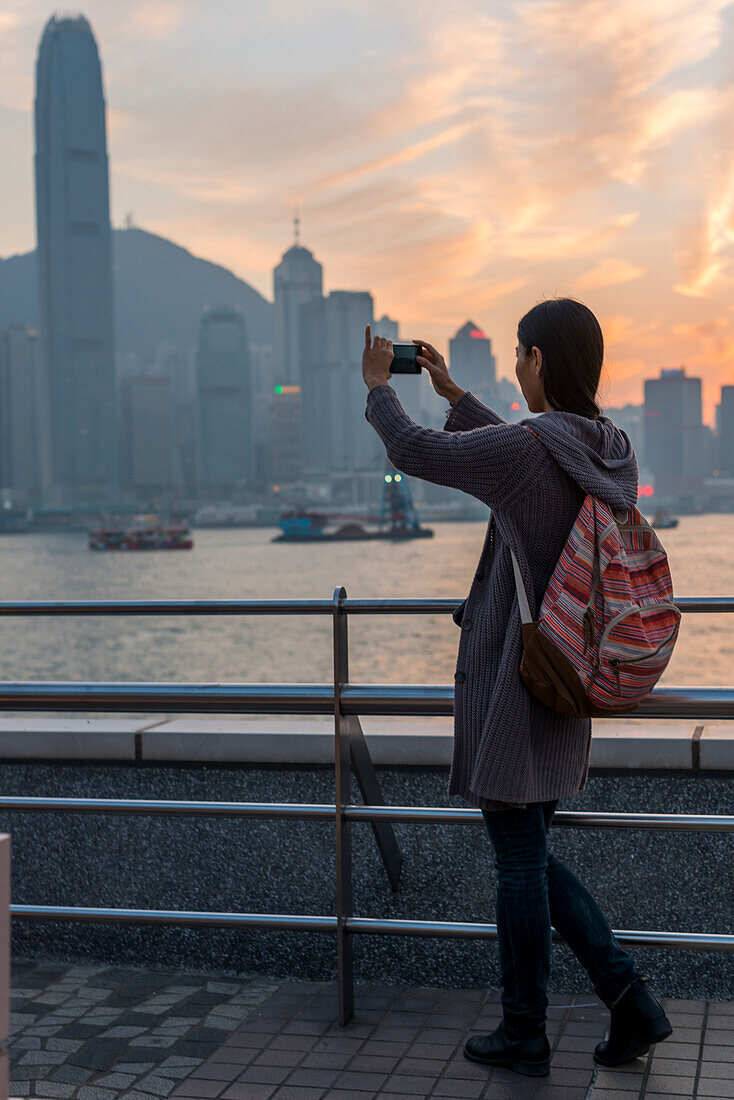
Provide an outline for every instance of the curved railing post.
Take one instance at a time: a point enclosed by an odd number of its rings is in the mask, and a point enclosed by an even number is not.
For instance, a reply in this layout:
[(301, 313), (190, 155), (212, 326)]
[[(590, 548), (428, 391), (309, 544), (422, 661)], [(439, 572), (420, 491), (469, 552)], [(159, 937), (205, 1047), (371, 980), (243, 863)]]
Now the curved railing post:
[(338, 1023), (343, 1027), (353, 1015), (354, 991), (352, 939), (347, 929), (347, 921), (352, 915), (353, 901), (351, 843), (351, 825), (344, 812), (351, 800), (351, 772), (350, 719), (341, 712), (341, 689), (349, 678), (347, 614), (342, 604), (347, 592), (342, 585), (334, 589), (332, 610), (333, 636), (334, 722), (335, 738), (334, 753), (335, 777), (336, 902), (337, 946)]

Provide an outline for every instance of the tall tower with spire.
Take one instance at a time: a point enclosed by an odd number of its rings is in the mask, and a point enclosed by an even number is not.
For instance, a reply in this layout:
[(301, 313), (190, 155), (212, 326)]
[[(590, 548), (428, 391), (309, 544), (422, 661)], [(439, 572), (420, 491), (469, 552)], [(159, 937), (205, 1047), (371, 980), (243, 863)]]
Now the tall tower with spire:
[(111, 240), (105, 110), (100, 62), (94, 35), (85, 16), (50, 18), (45, 27), (39, 48), (36, 71), (35, 129), (36, 148), (35, 163), (41, 353), (49, 430), (49, 498), (58, 505), (103, 504), (118, 500), (117, 433)]
[(302, 305), (323, 296), (323, 267), (314, 258), (312, 252), (300, 244), (300, 218), (296, 212), (294, 219), (294, 243), (283, 255), (281, 261), (274, 269), (275, 377), (277, 382), (289, 385), (301, 385), (300, 336), (300, 309)]

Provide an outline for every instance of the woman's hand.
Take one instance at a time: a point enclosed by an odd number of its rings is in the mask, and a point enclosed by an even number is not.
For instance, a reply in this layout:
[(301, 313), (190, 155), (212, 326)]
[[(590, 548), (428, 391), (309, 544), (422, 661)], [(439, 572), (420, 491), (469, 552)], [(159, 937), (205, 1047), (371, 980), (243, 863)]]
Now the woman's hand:
[(426, 350), (426, 355), (417, 355), (417, 362), (428, 371), (434, 388), (438, 395), (454, 404), (465, 392), (451, 379), (444, 359), (434, 347), (425, 341), (413, 339), (413, 343)]
[(389, 368), (394, 358), (393, 343), (388, 339), (377, 336), (372, 341), (370, 324), (367, 324), (365, 335), (365, 345), (363, 353), (362, 366), (363, 379), (370, 390), (375, 386), (387, 384), (391, 376)]

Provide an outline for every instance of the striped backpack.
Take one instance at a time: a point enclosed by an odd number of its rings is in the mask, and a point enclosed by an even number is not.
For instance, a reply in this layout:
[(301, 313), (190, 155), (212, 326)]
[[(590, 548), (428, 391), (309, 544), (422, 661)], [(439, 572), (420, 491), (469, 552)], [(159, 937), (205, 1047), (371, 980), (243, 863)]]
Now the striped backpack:
[(656, 534), (636, 507), (617, 515), (601, 499), (587, 495), (544, 595), (538, 620), (533, 622), (517, 559), (512, 556), (522, 627), (524, 652), (519, 675), (529, 691), (554, 711), (579, 718), (609, 716), (633, 711), (650, 692), (668, 664), (678, 634), (680, 613), (673, 601), (672, 582), (665, 551)]

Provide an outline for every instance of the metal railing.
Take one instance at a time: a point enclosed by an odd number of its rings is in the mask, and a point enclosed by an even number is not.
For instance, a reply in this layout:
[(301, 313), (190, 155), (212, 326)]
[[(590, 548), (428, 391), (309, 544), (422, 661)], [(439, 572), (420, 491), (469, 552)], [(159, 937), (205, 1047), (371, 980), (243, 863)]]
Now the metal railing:
[[(379, 919), (353, 915), (351, 823), (370, 822), (393, 890), (398, 889), (402, 859), (392, 825), (396, 822), (419, 824), (482, 824), (480, 810), (445, 807), (386, 807), (361, 728), (359, 715), (452, 715), (454, 687), (438, 685), (361, 685), (349, 683), (348, 615), (453, 613), (460, 601), (449, 599), (347, 599), (345, 588), (338, 586), (330, 600), (156, 601), (0, 601), (0, 616), (253, 615), (328, 615), (332, 618), (333, 676), (332, 684), (277, 684), (0, 682), (0, 710), (238, 713), (263, 714), (334, 714), (335, 804), (250, 803), (139, 799), (0, 796), (0, 810), (35, 811), (318, 820), (334, 822), (336, 849), (336, 915), (226, 913), (202, 911), (11, 905), (11, 916), (17, 919), (166, 924), (272, 930), (327, 932), (336, 934), (339, 1022), (344, 1025), (353, 1014), (353, 935), (397, 935), (497, 939), (497, 925), (484, 923)], [(734, 832), (734, 816), (558, 811), (553, 824), (562, 827)], [(657, 688), (634, 713), (634, 717), (734, 719), (734, 688), (669, 688)], [(616, 938), (629, 945), (714, 951), (734, 951), (734, 935), (690, 932), (615, 930)], [(681, 598), (675, 602), (683, 613), (734, 612), (734, 597)], [(350, 805), (351, 775), (356, 776), (365, 805)]]

